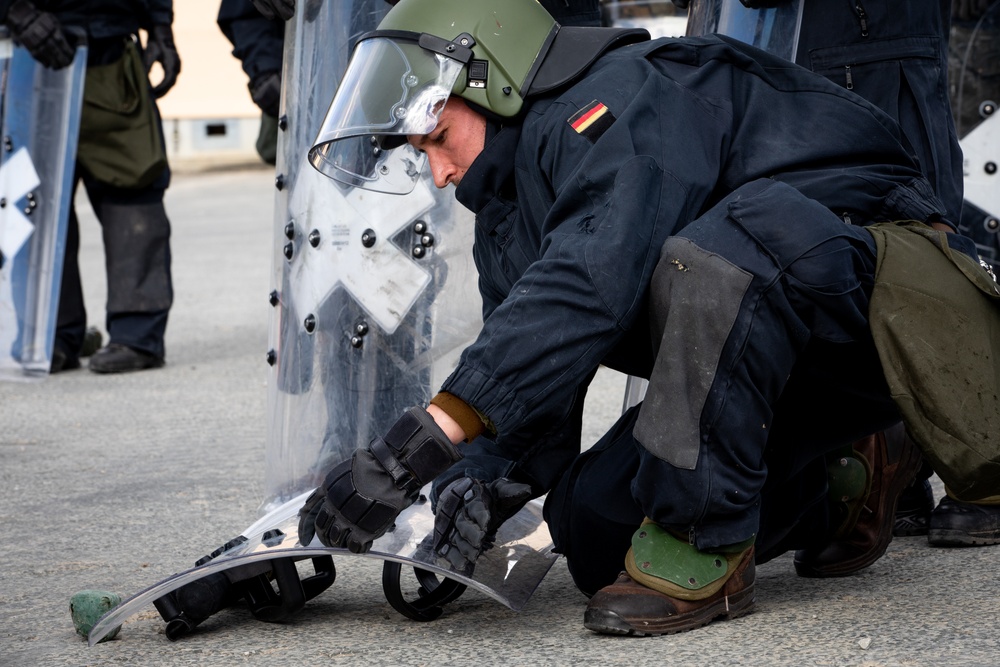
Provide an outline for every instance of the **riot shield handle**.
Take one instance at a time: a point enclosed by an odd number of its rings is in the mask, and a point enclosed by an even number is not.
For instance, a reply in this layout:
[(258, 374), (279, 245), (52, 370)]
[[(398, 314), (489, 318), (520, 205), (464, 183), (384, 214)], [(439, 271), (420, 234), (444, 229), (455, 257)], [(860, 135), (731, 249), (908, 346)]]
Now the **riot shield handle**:
[(387, 600), (394, 609), (406, 617), (416, 621), (425, 622), (436, 620), (443, 612), (443, 606), (455, 600), (465, 592), (468, 586), (452, 579), (445, 578), (440, 581), (429, 571), (414, 567), (413, 571), (420, 584), (417, 599), (412, 602), (407, 601), (402, 594), (401, 577), (402, 564), (386, 561), (384, 564), (382, 581), (384, 594)]
[(154, 606), (167, 624), (165, 634), (169, 640), (174, 641), (190, 633), (200, 623), (216, 613), (236, 602), (240, 597), (225, 573), (215, 573), (206, 576), (154, 601)]
[[(300, 559), (290, 558), (275, 559), (271, 562), (272, 568), (270, 573), (260, 575), (243, 582), (243, 594), (251, 612), (256, 619), (266, 622), (285, 622), (304, 607), (305, 602), (314, 598), (333, 584), (336, 577), (336, 570), (331, 556), (319, 556), (311, 559), (315, 574), (300, 580), (295, 564)], [(276, 583), (279, 590), (275, 591), (272, 581)]]

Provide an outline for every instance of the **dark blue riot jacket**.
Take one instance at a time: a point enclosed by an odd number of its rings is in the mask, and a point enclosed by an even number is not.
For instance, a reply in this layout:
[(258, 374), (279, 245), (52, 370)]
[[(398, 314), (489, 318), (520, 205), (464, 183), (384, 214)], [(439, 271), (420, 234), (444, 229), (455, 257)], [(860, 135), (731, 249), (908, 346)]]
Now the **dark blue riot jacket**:
[(903, 145), (899, 128), (891, 118), (861, 98), (804, 69), (728, 38), (706, 37), (649, 41), (608, 52), (571, 86), (530, 103), (519, 123), (500, 129), (466, 173), (455, 196), (477, 215), (474, 253), (484, 302), (484, 328), (442, 387), (490, 418), (498, 432), (496, 446), (506, 459), (522, 462), (543, 489), (555, 479), (526, 459), (550, 456), (553, 447), (570, 456), (579, 449), (578, 414), (586, 385), (600, 364), (646, 378), (654, 364), (647, 317), (647, 287), (664, 241), (739, 186), (758, 179), (782, 180), (854, 224), (897, 219), (935, 220), (944, 210)]
[(239, 59), (245, 72), (250, 80), (269, 72), (281, 71), (282, 67), (284, 32), (285, 27), (284, 22), (278, 19), (267, 19), (255, 8), (249, 0), (222, 0), (216, 22), (225, 36), (233, 45), (233, 55)]

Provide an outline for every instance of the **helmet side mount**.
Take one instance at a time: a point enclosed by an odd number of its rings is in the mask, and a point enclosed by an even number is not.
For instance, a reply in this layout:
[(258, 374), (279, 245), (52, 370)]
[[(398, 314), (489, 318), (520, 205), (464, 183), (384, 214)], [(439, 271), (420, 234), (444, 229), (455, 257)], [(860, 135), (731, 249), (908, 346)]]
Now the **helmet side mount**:
[(474, 56), (472, 48), (476, 43), (475, 39), (467, 33), (463, 33), (452, 40), (448, 40), (426, 33), (420, 33), (418, 40), (419, 46), (424, 49), (458, 61), (467, 66)]

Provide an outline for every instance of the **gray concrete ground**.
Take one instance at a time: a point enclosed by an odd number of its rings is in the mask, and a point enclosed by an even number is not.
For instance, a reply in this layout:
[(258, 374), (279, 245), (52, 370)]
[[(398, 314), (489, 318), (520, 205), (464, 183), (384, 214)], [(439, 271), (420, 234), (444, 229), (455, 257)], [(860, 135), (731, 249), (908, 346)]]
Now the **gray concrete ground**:
[[(996, 594), (1000, 584), (1000, 548), (931, 549), (923, 538), (897, 538), (881, 561), (856, 576), (830, 581), (797, 578), (787, 555), (758, 569), (756, 613), (673, 637), (630, 639), (596, 636), (582, 627), (585, 598), (576, 591), (560, 559), (521, 613), (514, 613), (481, 593), (467, 592), (435, 622), (421, 624), (401, 618), (384, 600), (379, 586), (381, 565), (358, 556), (337, 559), (338, 581), (291, 623), (276, 626), (257, 622), (244, 610), (226, 611), (203, 624), (199, 633), (172, 644), (163, 634), (164, 624), (151, 606), (125, 624), (118, 639), (90, 648), (74, 632), (68, 608), (70, 596), (80, 589), (105, 589), (128, 596), (189, 565), (254, 522), (262, 493), (266, 414), (266, 363), (273, 172), (263, 168), (176, 176), (166, 204), (172, 221), (176, 300), (168, 332), (166, 368), (121, 376), (98, 376), (83, 369), (32, 382), (0, 384), (0, 665), (378, 665), (475, 664), (530, 665), (596, 664), (747, 665), (997, 665), (1000, 642)], [(82, 262), (90, 321), (101, 326), (104, 294), (102, 256), (98, 223), (84, 210)], [(620, 409), (623, 384), (620, 376), (602, 375), (588, 415), (588, 432), (595, 435)]]

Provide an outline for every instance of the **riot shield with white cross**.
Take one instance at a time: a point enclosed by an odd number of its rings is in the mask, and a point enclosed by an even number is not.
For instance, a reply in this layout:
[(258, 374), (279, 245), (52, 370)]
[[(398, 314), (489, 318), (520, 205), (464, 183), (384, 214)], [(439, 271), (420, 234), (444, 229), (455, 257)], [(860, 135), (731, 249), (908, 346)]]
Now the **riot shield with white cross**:
[(451, 189), (438, 191), (426, 174), (409, 195), (381, 194), (341, 185), (314, 170), (305, 159), (347, 66), (356, 37), (374, 29), (391, 5), (381, 0), (302, 3), (286, 29), (281, 116), (279, 120), (270, 340), (269, 424), (266, 460), (265, 509), (271, 509), (321, 482), (326, 472), (390, 426), (409, 406), (425, 405), (453, 367), (462, 348), (474, 339), (481, 325), (481, 304), (472, 256), (473, 216), (456, 203)]
[(53, 348), (61, 278), (86, 63), (86, 49), (81, 36), (72, 64), (56, 71), (42, 66), (23, 48), (14, 44), (6, 30), (0, 27), (0, 138), (3, 144), (0, 150), (0, 379), (40, 378), (48, 375)]

